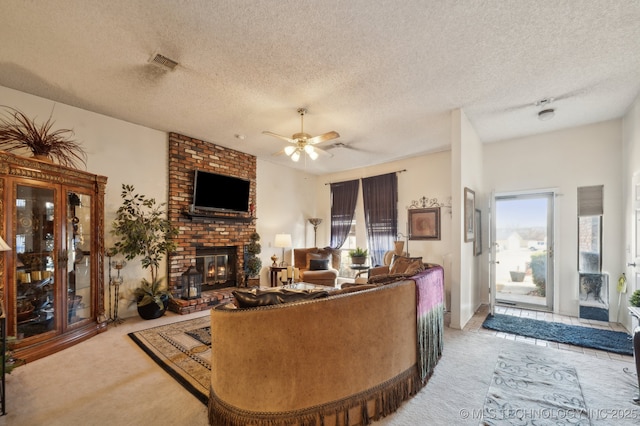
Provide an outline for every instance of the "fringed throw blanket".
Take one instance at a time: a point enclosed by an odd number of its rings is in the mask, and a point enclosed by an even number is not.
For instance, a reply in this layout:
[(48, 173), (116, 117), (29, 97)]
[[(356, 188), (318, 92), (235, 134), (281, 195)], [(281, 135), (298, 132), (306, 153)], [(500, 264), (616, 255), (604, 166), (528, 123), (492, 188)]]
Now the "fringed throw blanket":
[(417, 330), (418, 365), (421, 379), (424, 383), (430, 377), (442, 353), (443, 348), (444, 328), (444, 275), (443, 268), (438, 265), (433, 265), (428, 269), (413, 277), (416, 284)]

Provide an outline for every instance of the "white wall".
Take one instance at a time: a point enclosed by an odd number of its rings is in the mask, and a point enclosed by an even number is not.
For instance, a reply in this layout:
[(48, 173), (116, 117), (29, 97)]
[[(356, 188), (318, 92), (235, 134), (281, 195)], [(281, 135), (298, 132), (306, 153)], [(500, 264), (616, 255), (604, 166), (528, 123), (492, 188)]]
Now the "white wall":
[(591, 125), (484, 145), (484, 180), (487, 191), (505, 192), (557, 188), (560, 195), (556, 200), (555, 245), (555, 312), (576, 316), (579, 312), (578, 294), (577, 249), (577, 187), (604, 184), (603, 261), (603, 270), (610, 273), (610, 317), (615, 322), (617, 298), (615, 283), (621, 271), (622, 248), (621, 239), (622, 198), (621, 183), (621, 120), (614, 120)]
[(483, 146), (473, 127), (462, 110), (452, 110), (452, 153), (451, 157), (452, 167), (453, 218), (452, 242), (453, 252), (452, 262), (451, 327), (461, 329), (471, 318), (481, 302), (482, 281), (481, 276), (481, 257), (474, 257), (473, 242), (464, 242), (464, 187), (474, 190), (476, 207), (481, 209), (484, 197), (482, 172), (483, 168)]
[[(257, 199), (256, 214), (258, 218), (256, 231), (260, 234), (262, 251), (260, 255), (263, 266), (261, 274), (261, 285), (269, 285), (269, 267), (272, 263), (270, 258), (274, 253), (279, 257), (278, 262), (282, 261), (282, 249), (273, 247), (275, 235), (280, 233), (291, 234), (293, 247), (297, 248), (313, 246), (313, 226), (308, 223), (308, 219), (316, 216), (316, 190), (318, 177), (314, 175), (258, 159), (257, 164)], [(291, 266), (292, 262), (292, 248), (286, 248), (285, 253), (285, 259)], [(318, 243), (320, 244), (320, 229), (327, 224), (323, 222), (318, 231)]]
[(620, 259), (620, 269), (626, 273), (627, 279), (627, 293), (623, 295), (622, 308), (619, 318), (629, 331), (633, 328), (630, 317), (625, 313), (628, 305), (628, 299), (634, 290), (640, 289), (640, 265), (636, 267), (626, 267), (627, 263), (635, 263), (639, 254), (635, 248), (635, 240), (634, 235), (638, 235), (636, 227), (640, 226), (637, 222), (634, 201), (636, 197), (636, 191), (632, 184), (635, 175), (640, 183), (640, 98), (638, 96), (623, 120), (622, 140), (623, 163), (622, 172), (623, 226), (623, 238), (622, 236), (624, 255)]
[[(76, 140), (81, 143), (88, 156), (86, 171), (108, 177), (105, 199), (105, 246), (109, 247), (114, 241), (110, 233), (110, 225), (121, 202), (120, 194), (122, 183), (133, 184), (138, 192), (154, 198), (159, 202), (166, 202), (168, 194), (167, 157), (167, 137), (165, 133), (41, 98), (0, 86), (0, 104), (17, 108), (38, 122), (45, 122), (53, 112), (54, 129), (64, 128), (74, 130)], [(128, 306), (129, 292), (138, 285), (141, 278), (149, 278), (149, 271), (143, 271), (139, 261), (131, 261), (122, 271), (124, 282), (120, 289), (119, 317), (124, 317), (138, 315), (135, 306)], [(105, 306), (108, 310), (108, 292), (105, 287)], [(166, 271), (166, 264), (161, 266), (160, 271)]]

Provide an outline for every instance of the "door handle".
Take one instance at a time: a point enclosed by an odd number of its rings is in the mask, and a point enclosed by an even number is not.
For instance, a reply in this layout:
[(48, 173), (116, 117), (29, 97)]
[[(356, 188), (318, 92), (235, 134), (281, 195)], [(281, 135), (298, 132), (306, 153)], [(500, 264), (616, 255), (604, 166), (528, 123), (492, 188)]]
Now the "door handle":
[(635, 262), (633, 263), (627, 263), (627, 266), (636, 267), (636, 263)]

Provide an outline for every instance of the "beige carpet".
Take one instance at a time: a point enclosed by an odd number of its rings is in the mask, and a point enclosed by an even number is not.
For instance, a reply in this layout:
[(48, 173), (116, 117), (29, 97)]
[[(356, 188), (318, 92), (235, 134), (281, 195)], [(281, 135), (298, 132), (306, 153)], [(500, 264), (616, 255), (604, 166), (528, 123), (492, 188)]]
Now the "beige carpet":
[[(407, 402), (395, 413), (376, 424), (388, 426), (423, 425), (475, 425), (482, 424), (483, 408), (499, 355), (503, 353), (524, 354), (548, 358), (570, 365), (576, 370), (592, 425), (640, 425), (640, 408), (631, 401), (638, 393), (634, 364), (629, 356), (629, 362), (599, 358), (595, 356), (516, 342), (483, 334), (446, 329), (444, 354), (427, 386), (414, 398)], [(506, 421), (493, 424), (512, 424)]]
[[(208, 425), (206, 407), (163, 370), (128, 337), (128, 333), (186, 319), (208, 316), (208, 311), (184, 316), (169, 313), (160, 319), (149, 321), (132, 318), (100, 335), (78, 345), (14, 370), (7, 378), (7, 415), (0, 418), (0, 425), (40, 426), (93, 425)], [(630, 401), (637, 393), (632, 384), (635, 378), (625, 373), (624, 368), (634, 370), (633, 362), (616, 361), (492, 337), (477, 333), (447, 329), (445, 333), (445, 349), (444, 354), (427, 386), (392, 415), (380, 421), (375, 425), (478, 425), (498, 357), (503, 352), (539, 354), (573, 366), (577, 372), (587, 409), (600, 416), (590, 422), (595, 425), (638, 425), (640, 416), (640, 408)], [(620, 418), (611, 421), (616, 413)]]

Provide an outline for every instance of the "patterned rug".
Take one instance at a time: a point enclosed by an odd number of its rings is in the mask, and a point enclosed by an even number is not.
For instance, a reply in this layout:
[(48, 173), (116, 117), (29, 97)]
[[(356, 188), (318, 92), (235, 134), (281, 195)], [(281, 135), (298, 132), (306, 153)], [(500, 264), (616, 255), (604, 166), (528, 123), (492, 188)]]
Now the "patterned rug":
[(156, 327), (128, 334), (151, 358), (197, 398), (206, 405), (208, 400), (211, 372), (211, 350), (210, 317), (205, 315), (204, 317)]
[(554, 360), (528, 354), (519, 354), (501, 353), (498, 358), (490, 386), (484, 403), (482, 424), (487, 425), (591, 425), (589, 415), (575, 368)]

